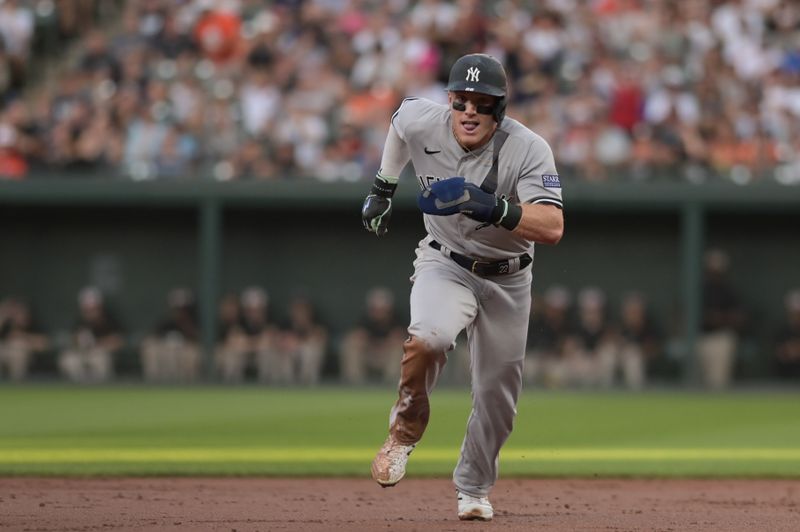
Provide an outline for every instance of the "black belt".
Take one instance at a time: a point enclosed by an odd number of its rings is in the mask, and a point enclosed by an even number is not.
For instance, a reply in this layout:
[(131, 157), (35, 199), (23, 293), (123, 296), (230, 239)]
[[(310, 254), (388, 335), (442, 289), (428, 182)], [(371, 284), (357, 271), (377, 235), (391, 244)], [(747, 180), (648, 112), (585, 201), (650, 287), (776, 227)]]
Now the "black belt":
[(515, 273), (529, 266), (533, 261), (532, 257), (526, 254), (510, 259), (492, 262), (481, 261), (463, 255), (443, 247), (438, 241), (433, 240), (428, 243), (432, 248), (441, 251), (459, 265), (464, 268), (480, 276), (499, 275)]

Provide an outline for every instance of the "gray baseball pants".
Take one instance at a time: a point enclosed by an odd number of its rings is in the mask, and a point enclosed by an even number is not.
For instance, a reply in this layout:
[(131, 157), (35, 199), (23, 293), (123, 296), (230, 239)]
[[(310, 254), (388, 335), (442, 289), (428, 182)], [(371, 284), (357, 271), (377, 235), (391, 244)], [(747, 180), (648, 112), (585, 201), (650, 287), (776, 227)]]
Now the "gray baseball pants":
[(466, 328), (471, 360), (472, 408), (453, 481), (458, 490), (476, 497), (486, 496), (496, 481), (498, 474), (498, 458), (500, 449), (512, 431), (517, 402), (522, 386), (522, 372), (530, 310), (532, 273), (530, 268), (511, 274), (482, 278), (466, 270), (428, 245), (425, 238), (418, 248), (410, 300), (411, 320), (408, 330), (410, 338), (405, 342), (398, 399), (391, 412), (390, 431), (397, 440), (404, 444), (412, 444), (420, 440), (427, 424), (430, 413), (428, 398), (459, 332)]

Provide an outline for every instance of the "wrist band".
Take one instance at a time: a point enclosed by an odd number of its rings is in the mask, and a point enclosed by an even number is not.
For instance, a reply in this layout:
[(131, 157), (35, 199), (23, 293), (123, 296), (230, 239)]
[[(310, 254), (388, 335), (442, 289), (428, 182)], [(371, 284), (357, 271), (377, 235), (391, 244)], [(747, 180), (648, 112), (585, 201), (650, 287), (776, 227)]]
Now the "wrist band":
[(499, 225), (509, 230), (515, 229), (520, 223), (522, 216), (522, 208), (520, 205), (512, 204), (506, 200), (503, 201), (506, 203), (506, 209), (499, 222)]
[(379, 172), (375, 177), (370, 193), (386, 198), (392, 197), (397, 187), (397, 178), (393, 178), (388, 176), (382, 176)]

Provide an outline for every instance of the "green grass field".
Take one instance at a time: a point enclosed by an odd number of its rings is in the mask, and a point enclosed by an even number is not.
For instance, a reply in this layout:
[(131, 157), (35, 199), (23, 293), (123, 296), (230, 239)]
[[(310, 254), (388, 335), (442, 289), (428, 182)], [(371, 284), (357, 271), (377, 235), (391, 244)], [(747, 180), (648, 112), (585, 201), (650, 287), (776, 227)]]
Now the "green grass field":
[[(388, 411), (396, 395), (390, 390), (325, 388), (316, 390), (212, 387), (167, 388), (130, 386), (94, 388), (43, 386), (0, 387), (0, 475), (323, 475), (368, 476), (371, 459), (385, 436)], [(502, 476), (677, 476), (800, 477), (800, 394), (783, 392), (746, 392), (722, 394), (652, 392), (644, 394), (540, 392), (526, 392), (519, 405), (515, 431), (501, 454)], [(433, 395), (431, 424), (409, 465), (409, 476), (449, 476), (455, 464), (470, 407), (468, 391), (440, 389)]]

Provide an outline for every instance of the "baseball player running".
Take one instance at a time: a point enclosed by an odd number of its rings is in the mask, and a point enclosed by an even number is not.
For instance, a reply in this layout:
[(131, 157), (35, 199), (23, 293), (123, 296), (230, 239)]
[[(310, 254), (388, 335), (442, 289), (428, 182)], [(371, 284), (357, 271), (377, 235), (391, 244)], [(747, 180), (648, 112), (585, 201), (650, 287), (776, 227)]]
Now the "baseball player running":
[(450, 69), (447, 106), (416, 98), (407, 98), (392, 117), (379, 171), (361, 210), (364, 227), (380, 236), (386, 233), (399, 174), (410, 159), (422, 189), (418, 197), (427, 233), (416, 249), (410, 301), (411, 319), (403, 349), (398, 399), (391, 409), (389, 435), (371, 465), (372, 477), (383, 487), (393, 486), (404, 477), (408, 457), (422, 437), (429, 419), (429, 396), (460, 331), (466, 327), (471, 359), (472, 409), (453, 479), (457, 491), (458, 515), (461, 520), (492, 520), (493, 509), (487, 497), (497, 478), (499, 450), (511, 432), (522, 383), (522, 372), (530, 308), (534, 243), (557, 244), (563, 233), (561, 185), (548, 142), (512, 118), (505, 117), (507, 84), (505, 70), (497, 60), (485, 54), (469, 54), (458, 59)]

